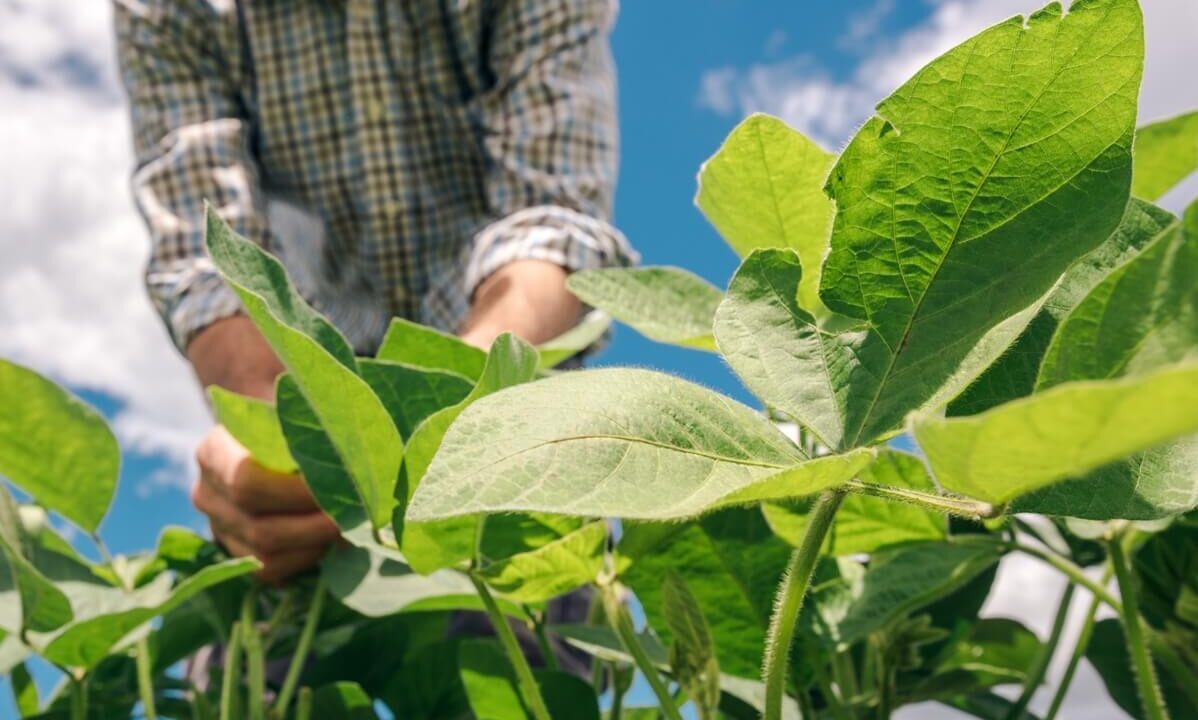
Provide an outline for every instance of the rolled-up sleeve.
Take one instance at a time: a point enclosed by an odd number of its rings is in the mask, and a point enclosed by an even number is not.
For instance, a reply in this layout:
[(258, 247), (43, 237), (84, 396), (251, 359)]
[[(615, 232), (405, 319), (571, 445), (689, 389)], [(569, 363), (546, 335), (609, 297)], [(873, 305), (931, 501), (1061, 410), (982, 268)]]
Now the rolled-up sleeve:
[(619, 158), (615, 82), (608, 36), (616, 13), (614, 0), (565, 0), (558, 2), (508, 0), (498, 9), (492, 30), (488, 65), (495, 81), (483, 102), (484, 144), (487, 162), (486, 191), (490, 214), (498, 218), (473, 237), (464, 278), (467, 298), (492, 273), (515, 260), (534, 259), (555, 263), (571, 272), (583, 269), (634, 264), (639, 259), (623, 235), (609, 223)]
[(236, 295), (223, 283), (205, 251), (204, 200), (208, 201), (237, 231), (267, 248), (270, 234), (261, 200), (258, 173), (249, 145), (250, 124), (236, 90), (229, 59), (220, 50), (220, 24), (211, 3), (189, 0), (114, 0), (114, 14), (119, 60), (131, 107), (136, 163), (133, 179), (134, 200), (149, 229), (152, 250), (145, 270), (145, 286), (177, 346), (183, 351), (196, 334), (211, 323), (241, 311)]

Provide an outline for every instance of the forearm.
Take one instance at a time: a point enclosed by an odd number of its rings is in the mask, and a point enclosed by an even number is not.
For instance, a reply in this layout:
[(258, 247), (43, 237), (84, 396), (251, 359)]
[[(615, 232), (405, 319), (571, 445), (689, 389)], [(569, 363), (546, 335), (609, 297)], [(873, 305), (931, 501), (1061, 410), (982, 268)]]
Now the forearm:
[(275, 353), (249, 318), (242, 314), (217, 320), (197, 334), (187, 347), (186, 354), (200, 382), (204, 387), (215, 385), (242, 394), (273, 401), (275, 393), (275, 380), (285, 370)]
[(502, 333), (510, 332), (533, 344), (542, 343), (559, 335), (575, 325), (581, 312), (581, 303), (566, 287), (567, 270), (555, 264), (538, 260), (518, 260), (502, 267), (481, 284), (476, 291), (469, 313), (459, 329), (459, 335), (470, 344), (485, 348)]

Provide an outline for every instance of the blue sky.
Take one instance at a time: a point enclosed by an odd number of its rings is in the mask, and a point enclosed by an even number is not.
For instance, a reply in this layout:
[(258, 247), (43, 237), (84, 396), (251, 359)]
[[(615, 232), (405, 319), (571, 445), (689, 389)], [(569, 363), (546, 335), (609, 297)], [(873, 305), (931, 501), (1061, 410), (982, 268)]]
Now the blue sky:
[[(131, 164), (127, 122), (112, 57), (107, 0), (0, 0), (0, 207), (0, 356), (16, 359), (73, 386), (110, 416), (127, 451), (118, 497), (101, 531), (118, 553), (150, 547), (164, 523), (202, 526), (185, 493), (192, 474), (189, 450), (209, 422), (197, 389), (148, 306), (138, 277), (146, 249), (144, 231), (128, 199), (127, 180)], [(927, 60), (992, 22), (1037, 8), (1039, 0), (846, 0), (824, 3), (735, 0), (625, 0), (612, 42), (619, 72), (622, 164), (615, 219), (650, 264), (679, 264), (723, 287), (735, 268), (736, 259), (692, 204), (696, 171), (738, 121), (752, 110), (772, 111), (833, 149), (838, 149), (879, 99)], [(1198, 64), (1198, 4), (1191, 0), (1144, 0), (1150, 46), (1141, 116), (1151, 120), (1198, 106), (1198, 87), (1189, 75)], [(748, 401), (748, 396), (716, 357), (652, 344), (623, 327), (598, 363), (647, 366), (674, 372)], [(1054, 603), (1060, 583), (1033, 567), (1011, 565), (987, 612), (1017, 614), (1042, 631), (1048, 622), (1035, 611)], [(1192, 182), (1165, 204), (1175, 210), (1198, 191)], [(1096, 705), (1074, 709), (1091, 718), (1107, 705), (1098, 690)], [(0, 719), (12, 712), (0, 699)]]

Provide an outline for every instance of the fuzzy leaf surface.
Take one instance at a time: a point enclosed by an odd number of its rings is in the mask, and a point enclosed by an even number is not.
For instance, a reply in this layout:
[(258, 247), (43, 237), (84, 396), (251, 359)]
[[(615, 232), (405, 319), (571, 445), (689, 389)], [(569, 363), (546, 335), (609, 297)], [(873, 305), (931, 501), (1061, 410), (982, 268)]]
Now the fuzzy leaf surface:
[(393, 318), (376, 355), (377, 360), (401, 363), (412, 366), (455, 373), (474, 381), (480, 377), (486, 362), (486, 352), (454, 336), (424, 325), (397, 317)]
[(489, 586), (515, 602), (528, 603), (544, 602), (593, 581), (602, 571), (607, 540), (607, 529), (605, 521), (595, 521), (555, 539), (528, 550), (485, 565), (479, 571)]
[(712, 321), (715, 310), (723, 295), (718, 288), (688, 271), (673, 267), (639, 267), (635, 268), (610, 268), (580, 271), (569, 276), (567, 287), (584, 302), (605, 312), (649, 338), (658, 342), (711, 351), (715, 349), (712, 333)]

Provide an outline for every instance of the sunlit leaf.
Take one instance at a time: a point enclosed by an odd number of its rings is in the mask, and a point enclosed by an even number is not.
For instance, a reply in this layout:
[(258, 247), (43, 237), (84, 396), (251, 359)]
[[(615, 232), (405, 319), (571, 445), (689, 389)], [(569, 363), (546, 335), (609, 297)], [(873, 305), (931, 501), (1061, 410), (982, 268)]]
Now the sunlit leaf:
[(217, 419), (241, 445), (245, 447), (256, 462), (269, 469), (281, 473), (291, 473), (299, 469), (289, 450), (274, 405), (264, 401), (230, 392), (218, 386), (210, 386), (207, 391)]
[(605, 312), (655, 341), (703, 350), (715, 350), (712, 334), (712, 318), (723, 293), (706, 281), (685, 270), (672, 267), (639, 267), (635, 268), (610, 268), (580, 271), (571, 275), (567, 282), (569, 289), (584, 302)]

